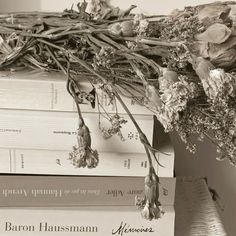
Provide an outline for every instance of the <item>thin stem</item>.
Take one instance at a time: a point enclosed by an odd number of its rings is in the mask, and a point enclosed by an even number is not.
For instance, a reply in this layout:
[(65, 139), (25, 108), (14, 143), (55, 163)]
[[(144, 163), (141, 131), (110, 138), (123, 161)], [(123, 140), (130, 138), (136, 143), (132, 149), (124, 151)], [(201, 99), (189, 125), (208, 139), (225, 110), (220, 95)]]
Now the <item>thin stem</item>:
[(219, 148), (222, 152), (227, 154), (227, 151), (222, 147), (215, 141), (214, 140), (210, 135), (205, 132), (204, 133), (204, 134), (215, 146)]
[(110, 85), (117, 99), (120, 103), (124, 109), (127, 113), (129, 117), (133, 123), (139, 134), (140, 138), (140, 140), (144, 146), (146, 151), (147, 155), (151, 155), (149, 153), (149, 149), (151, 151), (156, 161), (159, 165), (161, 165), (157, 159), (155, 153), (157, 150), (152, 147), (151, 146), (147, 138), (141, 129), (126, 105), (121, 98), (115, 86), (107, 79), (91, 68), (86, 62), (82, 60), (77, 57), (75, 57), (72, 53), (68, 52), (63, 48), (55, 45), (51, 43), (41, 39), (37, 39), (42, 42), (58, 49), (66, 55), (69, 55), (71, 59), (77, 62), (83, 67), (90, 72), (99, 78), (103, 83), (108, 84)]
[(53, 59), (57, 65), (62, 71), (65, 75), (67, 75), (67, 71), (65, 69), (57, 59), (54, 53), (49, 47), (48, 45), (45, 45), (45, 47), (49, 54)]
[(22, 36), (30, 37), (43, 38), (47, 39), (54, 40), (60, 37), (73, 34), (86, 34), (99, 33), (103, 33), (108, 31), (104, 29), (97, 29), (99, 30), (93, 29), (94, 30), (89, 29), (85, 29), (83, 30), (72, 30), (63, 32), (56, 34), (45, 34), (27, 33), (19, 31), (16, 32), (16, 33), (21, 35)]
[[(158, 46), (173, 47), (178, 47), (183, 46), (183, 42), (169, 42), (157, 40), (145, 38), (143, 38), (138, 41), (140, 43), (141, 43), (145, 44)], [(137, 42), (137, 39), (134, 37), (124, 37), (123, 39), (127, 41)]]

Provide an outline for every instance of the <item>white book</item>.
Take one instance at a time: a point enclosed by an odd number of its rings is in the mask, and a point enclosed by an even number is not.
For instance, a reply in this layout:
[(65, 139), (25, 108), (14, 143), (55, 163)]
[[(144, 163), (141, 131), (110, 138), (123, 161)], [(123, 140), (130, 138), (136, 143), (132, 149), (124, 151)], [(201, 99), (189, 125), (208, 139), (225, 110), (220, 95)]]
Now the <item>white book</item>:
[[(5, 148), (45, 149), (50, 150), (72, 150), (72, 148), (77, 142), (78, 115), (76, 113), (68, 112), (57, 112), (35, 111), (16, 110), (0, 109), (0, 147)], [(121, 116), (127, 121), (121, 130), (123, 136), (123, 140), (117, 135), (105, 140), (103, 137), (99, 128), (99, 118), (98, 114), (90, 113), (85, 113), (84, 118), (86, 125), (89, 127), (92, 141), (92, 148), (96, 149), (101, 152), (144, 153), (145, 150), (139, 139), (139, 135), (134, 125), (126, 114)], [(136, 115), (134, 117), (142, 130), (146, 135), (148, 140), (152, 145), (153, 129), (153, 116)], [(104, 117), (100, 117), (101, 125), (104, 128), (110, 128), (110, 123)]]
[[(74, 167), (68, 158), (69, 151), (53, 150), (42, 150), (20, 149), (0, 149), (0, 173), (11, 174), (34, 174), (57, 175), (81, 175), (114, 176), (145, 176), (148, 172), (148, 163), (146, 153), (107, 153), (105, 152), (99, 153), (99, 163), (97, 167), (93, 169), (87, 168), (78, 168)], [(161, 148), (161, 150), (167, 154), (157, 152), (158, 161), (164, 166), (160, 166), (155, 162), (156, 169), (159, 177), (173, 177), (174, 163), (174, 152), (172, 146), (170, 145)]]
[[(0, 74), (0, 107), (8, 109), (24, 109), (35, 110), (58, 111), (76, 111), (76, 107), (73, 99), (67, 91), (66, 86), (66, 77), (63, 73), (57, 72), (45, 72), (39, 71), (10, 72), (2, 71)], [(116, 106), (110, 100), (105, 92), (96, 85), (96, 91), (99, 101), (102, 106), (108, 113), (112, 113), (116, 112), (116, 107), (119, 113), (126, 113), (121, 104), (116, 100)], [(143, 105), (141, 105), (134, 99), (130, 99), (130, 94), (125, 90), (121, 90), (124, 95), (122, 98), (132, 114), (147, 114), (152, 115), (153, 113), (148, 108)], [(82, 112), (99, 112), (97, 103), (93, 109), (90, 103), (87, 101), (80, 105)], [(91, 91), (93, 87), (83, 79), (83, 80), (80, 84), (82, 90), (89, 92)], [(136, 94), (137, 98), (142, 100), (144, 95)], [(103, 109), (100, 106), (100, 108), (103, 113)]]
[(72, 208), (59, 208), (53, 209), (45, 208), (16, 208), (0, 208), (0, 236), (10, 236), (14, 235), (21, 236), (25, 236), (58, 235), (62, 236), (77, 235), (106, 236), (110, 236), (114, 235), (119, 236), (136, 236), (140, 235), (145, 236), (174, 236), (175, 212), (173, 206), (163, 206), (164, 213), (160, 219), (149, 221), (141, 218), (140, 212), (133, 207), (94, 207)]

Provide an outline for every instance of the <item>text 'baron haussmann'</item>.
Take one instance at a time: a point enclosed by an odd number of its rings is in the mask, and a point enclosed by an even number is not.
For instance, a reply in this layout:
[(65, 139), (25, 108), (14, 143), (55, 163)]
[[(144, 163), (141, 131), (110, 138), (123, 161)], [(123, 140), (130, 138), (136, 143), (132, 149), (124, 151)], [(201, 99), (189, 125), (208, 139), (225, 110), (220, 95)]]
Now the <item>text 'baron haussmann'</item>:
[(85, 233), (98, 232), (98, 226), (93, 226), (83, 225), (77, 226), (79, 225), (50, 225), (49, 223), (45, 222), (41, 222), (37, 225), (25, 225), (15, 224), (11, 222), (5, 222), (5, 232), (31, 232), (35, 231), (44, 232), (81, 232)]

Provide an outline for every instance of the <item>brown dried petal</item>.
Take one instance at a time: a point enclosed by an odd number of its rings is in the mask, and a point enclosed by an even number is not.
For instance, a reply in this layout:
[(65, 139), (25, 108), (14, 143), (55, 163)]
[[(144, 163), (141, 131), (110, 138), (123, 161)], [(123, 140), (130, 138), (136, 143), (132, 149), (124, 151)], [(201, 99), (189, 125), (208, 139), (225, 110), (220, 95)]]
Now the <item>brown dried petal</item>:
[(220, 44), (224, 42), (229, 38), (231, 34), (231, 30), (225, 25), (223, 24), (215, 23), (209, 27), (202, 33), (195, 36), (196, 39), (202, 41), (213, 43)]
[(214, 65), (218, 67), (224, 67), (224, 68), (233, 66), (234, 64), (235, 66), (236, 58), (236, 51), (233, 47), (232, 49), (225, 51), (224, 51), (219, 55), (211, 60)]

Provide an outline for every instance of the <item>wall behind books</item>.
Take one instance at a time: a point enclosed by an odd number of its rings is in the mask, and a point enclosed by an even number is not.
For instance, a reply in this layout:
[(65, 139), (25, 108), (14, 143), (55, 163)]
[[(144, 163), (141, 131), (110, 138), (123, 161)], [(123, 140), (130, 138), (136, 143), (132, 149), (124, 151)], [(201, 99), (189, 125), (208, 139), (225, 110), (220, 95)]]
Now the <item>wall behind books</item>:
[[(235, 183), (236, 175), (236, 168), (231, 166), (228, 162), (219, 162), (215, 160), (216, 156), (216, 151), (213, 144), (206, 140), (202, 143), (199, 143), (197, 153), (193, 155), (186, 151), (184, 145), (176, 134), (172, 134), (172, 140), (176, 150), (176, 158), (175, 167), (177, 176), (206, 176), (208, 179), (209, 186), (215, 189), (219, 195), (221, 207), (225, 209), (221, 213), (223, 221), (229, 236), (234, 236), (236, 231), (236, 226), (235, 222), (236, 214), (236, 206), (235, 202), (236, 196), (236, 187)], [(212, 2), (212, 0), (180, 0), (176, 1), (170, 0), (124, 0), (110, 0), (114, 5), (119, 6), (124, 9), (129, 7), (132, 3), (140, 7), (135, 12), (143, 12), (146, 14), (167, 14), (176, 8), (181, 9), (187, 5), (191, 5), (202, 4)], [(37, 10), (48, 11), (60, 11), (71, 8), (73, 3), (76, 10), (76, 4), (79, 2), (75, 0), (0, 0), (0, 8), (1, 12), (16, 11), (33, 11)]]
[(218, 208), (224, 224), (228, 236), (234, 236), (236, 231), (235, 216), (236, 218), (236, 206), (235, 202), (236, 196), (236, 186), (235, 182), (236, 178), (236, 168), (231, 165), (226, 161), (221, 162), (216, 160), (217, 154), (215, 146), (210, 141), (206, 139), (202, 142), (195, 140), (195, 142), (197, 145), (197, 152), (194, 154), (189, 153), (186, 149), (184, 145), (177, 134), (173, 133), (171, 137), (172, 142), (175, 149), (175, 171), (177, 176), (200, 176), (207, 177), (208, 184), (212, 189), (216, 191), (220, 198), (217, 204)]
[(41, 9), (41, 1), (37, 0), (0, 0), (0, 12), (7, 12), (24, 11), (36, 11)]

